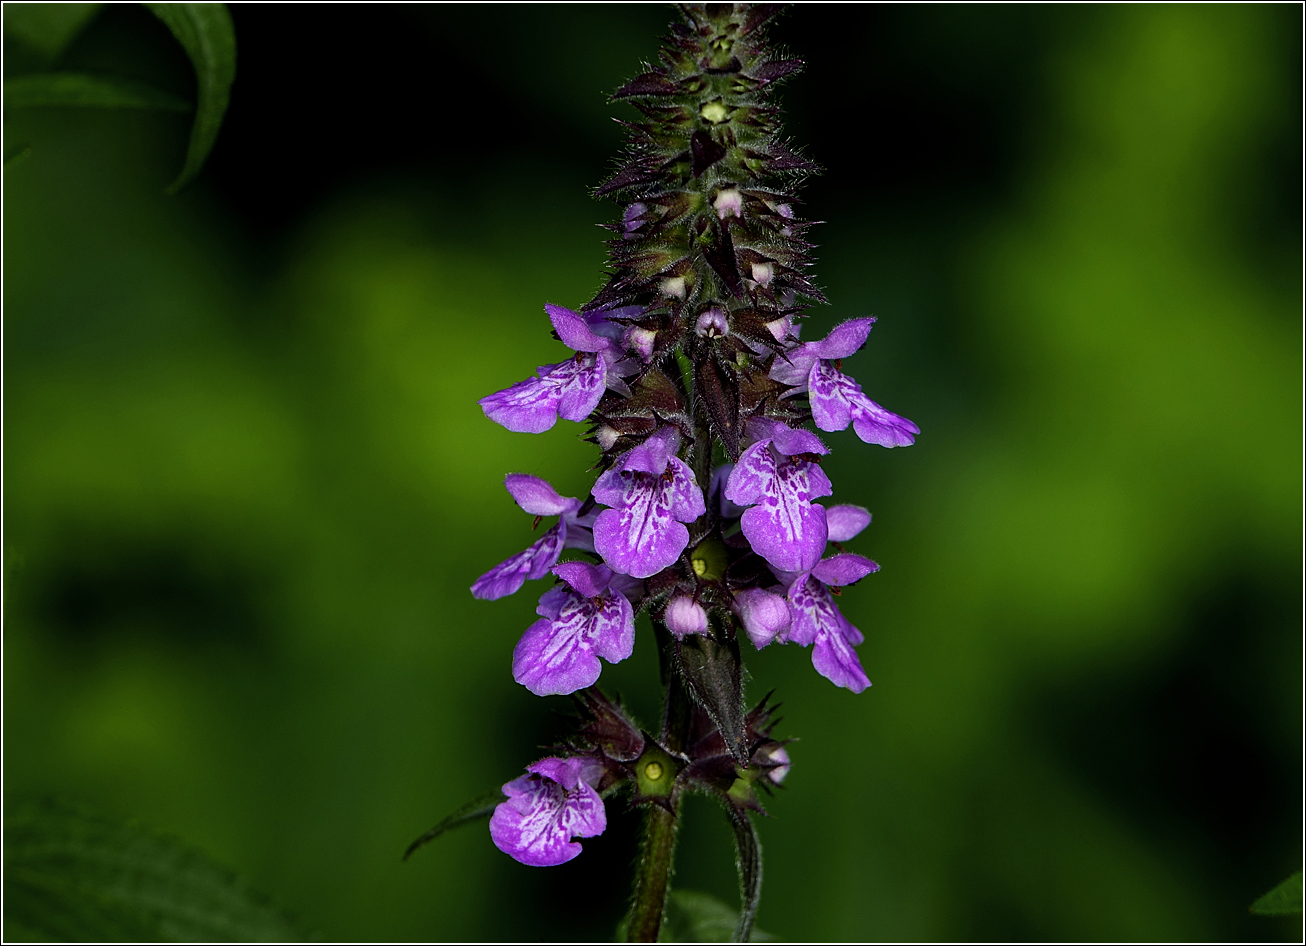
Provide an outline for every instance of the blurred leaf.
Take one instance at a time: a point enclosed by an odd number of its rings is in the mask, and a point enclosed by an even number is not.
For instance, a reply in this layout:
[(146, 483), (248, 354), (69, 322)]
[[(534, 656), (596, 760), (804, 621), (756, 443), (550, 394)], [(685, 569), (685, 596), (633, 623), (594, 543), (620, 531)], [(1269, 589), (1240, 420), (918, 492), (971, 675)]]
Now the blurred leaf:
[(1266, 894), (1256, 900), (1249, 909), (1251, 913), (1261, 915), (1285, 915), (1303, 913), (1303, 873), (1299, 870)]
[(4, 150), (3, 162), (6, 167), (28, 156), (31, 152), (31, 148), (30, 144), (18, 143), (20, 144), (7, 145)]
[(49, 73), (16, 77), (4, 80), (3, 108), (42, 107), (87, 107), (153, 109), (182, 112), (190, 111), (190, 104), (178, 97), (139, 81), (124, 78), (73, 73)]
[(168, 189), (168, 193), (175, 194), (198, 174), (215, 142), (228, 105), (236, 68), (236, 48), (233, 23), (226, 5), (221, 3), (147, 3), (148, 7), (166, 24), (187, 52), (194, 66), (198, 82), (198, 103), (185, 164), (179, 176)]
[(4, 825), (4, 938), (52, 941), (291, 941), (300, 938), (290, 922), (236, 876), (197, 851), (133, 823), (122, 824), (53, 802), (31, 804), (7, 815)]
[[(687, 890), (673, 890), (668, 897), (666, 918), (659, 940), (670, 942), (730, 942), (736, 932), (740, 916), (735, 910), (717, 898), (703, 892)], [(772, 938), (759, 930), (753, 929), (748, 942), (768, 942)]]
[(728, 804), (726, 809), (731, 821), (736, 843), (736, 865), (739, 876), (741, 904), (736, 941), (745, 942), (749, 940), (760, 899), (762, 876), (762, 860), (760, 842), (754, 824), (746, 812)]
[(3, 25), (6, 34), (16, 36), (49, 60), (56, 58), (82, 30), (103, 4), (99, 3), (10, 3), (3, 6)]
[(505, 797), (501, 791), (495, 790), (474, 800), (451, 814), (409, 845), (402, 858), (405, 862), (416, 850), (448, 831), (490, 815), (498, 804), (504, 801)]

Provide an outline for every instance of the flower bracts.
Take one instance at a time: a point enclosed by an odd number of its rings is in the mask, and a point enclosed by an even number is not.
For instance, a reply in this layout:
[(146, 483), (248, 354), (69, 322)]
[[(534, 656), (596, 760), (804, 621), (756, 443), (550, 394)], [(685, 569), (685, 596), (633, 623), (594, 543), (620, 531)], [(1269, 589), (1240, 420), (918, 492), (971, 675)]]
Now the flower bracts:
[[(657, 64), (615, 92), (639, 110), (623, 165), (596, 193), (620, 201), (605, 286), (577, 311), (546, 304), (553, 333), (571, 353), (511, 387), (479, 400), (487, 417), (514, 432), (540, 433), (565, 420), (588, 423), (587, 436), (600, 450), (597, 479), (585, 499), (561, 497), (547, 482), (526, 474), (509, 474), (505, 486), (527, 514), (558, 518), (530, 547), (485, 573), (471, 590), (489, 600), (513, 593), (528, 580), (554, 576), (512, 657), (513, 678), (538, 695), (578, 693), (590, 726), (562, 755), (542, 760), (509, 785), (491, 823), (495, 844), (525, 864), (562, 864), (581, 850), (573, 838), (597, 835), (605, 825), (599, 792), (619, 783), (635, 785), (637, 799), (663, 804), (686, 784), (730, 794), (737, 779), (777, 785), (789, 767), (788, 754), (769, 734), (768, 716), (743, 713), (739, 631), (758, 648), (776, 642), (811, 646), (814, 668), (837, 685), (859, 692), (871, 685), (854, 650), (863, 637), (834, 604), (839, 591), (878, 570), (876, 563), (841, 548), (869, 524), (871, 515), (860, 506), (823, 504), (836, 490), (820, 466), (829, 449), (816, 433), (852, 429), (862, 441), (889, 447), (911, 445), (919, 429), (870, 399), (842, 365), (867, 342), (873, 318), (846, 320), (818, 342), (798, 339), (806, 305), (826, 301), (807, 275), (810, 249), (793, 190), (815, 167), (780, 138), (773, 89), (802, 64), (770, 53), (763, 38), (771, 6), (687, 5)], [(665, 745), (648, 736), (593, 690), (603, 664), (631, 656), (638, 612), (652, 615), (665, 659), (695, 702), (691, 728)], [(750, 787), (730, 804), (757, 806)]]

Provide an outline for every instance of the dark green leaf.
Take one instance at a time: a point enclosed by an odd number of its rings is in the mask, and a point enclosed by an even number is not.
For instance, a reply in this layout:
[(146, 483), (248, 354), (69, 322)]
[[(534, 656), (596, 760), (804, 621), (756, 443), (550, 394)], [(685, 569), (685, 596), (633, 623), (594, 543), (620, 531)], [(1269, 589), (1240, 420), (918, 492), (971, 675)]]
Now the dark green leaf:
[(3, 100), (5, 109), (29, 107), (85, 107), (155, 109), (182, 112), (190, 111), (191, 106), (182, 99), (141, 82), (123, 78), (73, 73), (47, 73), (10, 78), (4, 81)]
[(736, 843), (736, 865), (740, 882), (741, 908), (735, 942), (748, 942), (760, 900), (762, 877), (762, 859), (760, 843), (754, 824), (746, 812), (728, 804), (725, 809), (731, 821)]
[(405, 862), (416, 850), (448, 831), (488, 816), (493, 813), (496, 806), (504, 801), (505, 797), (501, 791), (495, 790), (470, 802), (448, 816), (409, 845), (402, 858)]
[(3, 7), (3, 22), (5, 34), (18, 37), (28, 46), (42, 55), (47, 61), (55, 59), (81, 31), (103, 4), (99, 3), (9, 3)]
[(1251, 913), (1261, 915), (1285, 915), (1303, 913), (1303, 873), (1299, 870), (1273, 889), (1255, 901), (1250, 908)]
[(84, 942), (114, 940), (163, 941), (294, 941), (300, 936), (287, 919), (229, 871), (181, 843), (132, 823), (124, 824), (52, 802), (28, 805), (7, 815), (4, 826), (4, 938)]
[(226, 5), (221, 3), (147, 3), (148, 7), (166, 24), (189, 55), (196, 72), (198, 83), (198, 103), (185, 164), (178, 178), (167, 190), (174, 194), (198, 174), (215, 142), (227, 108), (236, 69), (236, 49), (233, 25)]
[(702, 635), (693, 635), (677, 643), (676, 650), (679, 667), (693, 700), (704, 708), (720, 732), (732, 756), (742, 765), (747, 765), (748, 757), (745, 735), (745, 713), (743, 700), (742, 665), (737, 641), (732, 639), (722, 643)]
[[(698, 891), (682, 890), (672, 890), (668, 897), (666, 918), (659, 937), (659, 941), (674, 942), (730, 942), (737, 931), (739, 919), (737, 911), (715, 897)], [(759, 930), (753, 929), (749, 942), (770, 942), (771, 937)]]

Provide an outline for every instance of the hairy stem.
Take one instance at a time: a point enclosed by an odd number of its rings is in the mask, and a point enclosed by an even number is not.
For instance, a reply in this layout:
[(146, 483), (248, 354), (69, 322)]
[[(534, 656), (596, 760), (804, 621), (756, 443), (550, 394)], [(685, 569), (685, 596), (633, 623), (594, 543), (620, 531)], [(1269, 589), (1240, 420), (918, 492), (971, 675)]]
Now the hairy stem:
[[(648, 809), (643, 847), (635, 882), (634, 898), (627, 933), (627, 941), (648, 943), (657, 942), (663, 918), (673, 865), (678, 822), (677, 814), (655, 805)], [(672, 805), (679, 808), (678, 799)]]
[[(651, 805), (648, 809), (640, 858), (635, 880), (633, 900), (627, 931), (627, 942), (656, 942), (664, 915), (674, 864), (674, 851), (678, 826), (679, 792), (673, 790), (666, 807)], [(664, 747), (674, 753), (683, 752), (690, 716), (691, 703), (676, 662), (674, 638), (659, 622), (655, 623), (666, 688), (662, 729), (660, 739)]]

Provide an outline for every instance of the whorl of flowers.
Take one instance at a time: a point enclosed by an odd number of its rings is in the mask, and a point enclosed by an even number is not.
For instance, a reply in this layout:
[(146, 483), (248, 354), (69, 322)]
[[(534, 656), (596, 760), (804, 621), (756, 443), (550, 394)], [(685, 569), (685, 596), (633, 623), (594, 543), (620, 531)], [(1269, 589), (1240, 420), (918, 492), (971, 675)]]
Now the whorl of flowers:
[[(826, 301), (809, 277), (809, 224), (798, 215), (795, 188), (815, 167), (781, 138), (773, 96), (778, 81), (801, 68), (800, 60), (776, 57), (765, 45), (764, 30), (774, 6), (687, 5), (655, 65), (614, 93), (638, 108), (645, 120), (629, 124), (629, 149), (618, 171), (595, 192), (619, 201), (606, 285), (577, 309), (545, 305), (555, 337), (572, 352), (525, 380), (479, 401), (487, 417), (513, 431), (539, 433), (562, 419), (588, 424), (587, 437), (601, 449), (598, 478), (586, 498), (562, 497), (540, 478), (518, 473), (507, 476), (507, 490), (527, 514), (559, 519), (530, 547), (487, 572), (471, 588), (478, 598), (515, 593), (527, 579), (554, 578), (512, 657), (513, 677), (535, 694), (578, 694), (584, 726), (560, 757), (545, 758), (509, 784), (492, 820), (494, 843), (525, 864), (542, 865), (566, 861), (605, 826), (599, 793), (628, 783), (637, 799), (672, 810), (685, 787), (716, 792), (737, 810), (759, 807), (751, 785), (776, 785), (790, 767), (784, 746), (770, 737), (769, 710), (743, 711), (740, 631), (758, 648), (776, 642), (810, 646), (817, 672), (856, 693), (870, 685), (854, 649), (863, 636), (839, 611), (834, 596), (879, 568), (873, 561), (840, 548), (870, 524), (862, 506), (821, 504), (835, 489), (819, 464), (830, 449), (807, 425), (829, 433), (851, 427), (863, 441), (889, 447), (913, 444), (917, 425), (873, 402), (841, 366), (866, 343), (874, 318), (846, 320), (820, 341), (800, 341), (800, 321), (809, 305)], [(605, 662), (621, 661), (632, 654), (636, 614), (649, 611), (672, 679), (664, 731), (654, 740), (593, 687)], [(676, 712), (671, 703), (688, 695), (688, 711)], [(569, 549), (582, 558), (560, 561)]]

